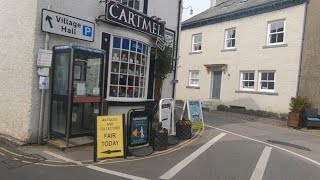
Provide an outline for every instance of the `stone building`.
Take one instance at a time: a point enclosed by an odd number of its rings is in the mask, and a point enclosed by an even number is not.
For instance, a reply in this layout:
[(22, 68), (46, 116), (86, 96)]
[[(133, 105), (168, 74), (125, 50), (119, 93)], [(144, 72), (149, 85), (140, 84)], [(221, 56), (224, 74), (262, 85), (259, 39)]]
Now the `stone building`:
[[(200, 99), (205, 107), (214, 108), (218, 103), (238, 108), (271, 111), (281, 113), (289, 112), (289, 104), (290, 98), (298, 94), (298, 79), (300, 68), (305, 17), (307, 1), (303, 0), (213, 0), (211, 3), (212, 7), (205, 11), (183, 22), (182, 26), (180, 55), (178, 73), (179, 84), (177, 88), (177, 99)], [(313, 23), (310, 32), (310, 37), (314, 37), (309, 46), (319, 39), (316, 35), (316, 27), (320, 23)], [(311, 83), (305, 86), (309, 91), (318, 85)], [(311, 70), (315, 71), (317, 67), (310, 64)], [(308, 51), (316, 51), (315, 45)], [(308, 76), (308, 78), (318, 78), (315, 74), (311, 73), (315, 76)], [(319, 14), (316, 7), (313, 14)], [(317, 58), (312, 58), (315, 62)], [(313, 18), (319, 17), (314, 15)]]
[[(67, 136), (79, 136), (85, 134), (92, 134), (94, 117), (99, 114), (118, 114), (127, 113), (130, 108), (145, 107), (146, 103), (154, 100), (153, 93), (154, 84), (153, 78), (154, 54), (151, 49), (156, 48), (156, 38), (164, 38), (168, 46), (175, 45), (178, 40), (177, 36), (179, 28), (180, 6), (181, 0), (120, 0), (114, 1), (84, 0), (32, 0), (16, 1), (0, 0), (0, 28), (1, 32), (0, 41), (1, 46), (0, 55), (0, 135), (8, 136), (27, 143), (38, 142), (41, 101), (41, 92), (39, 88), (39, 79), (37, 63), (39, 49), (45, 49), (46, 42), (48, 42), (48, 50), (53, 50), (53, 63), (55, 67), (51, 67), (52, 76), (49, 75), (50, 89), (45, 91), (43, 136), (47, 137), (48, 133), (58, 134), (62, 137)], [(96, 82), (101, 82), (106, 86), (98, 85), (94, 86), (88, 82), (89, 76), (89, 63), (91, 71), (103, 72), (104, 76), (99, 76)], [(172, 84), (173, 74), (171, 74), (164, 83), (163, 97), (172, 97)], [(68, 102), (73, 104), (70, 110), (64, 102), (64, 90), (70, 92), (74, 95), (89, 95), (85, 97), (68, 97)], [(68, 74), (63, 63), (69, 63), (68, 58), (74, 61), (73, 67), (74, 73)], [(67, 86), (63, 89), (57, 89), (64, 81), (68, 81), (68, 75), (72, 76), (75, 83)], [(68, 49), (79, 52), (86, 52), (71, 58)], [(106, 68), (99, 71), (99, 67), (93, 71), (95, 65), (102, 65), (104, 59)], [(55, 34), (49, 33), (46, 40), (46, 33), (57, 26), (61, 29), (52, 30)], [(91, 57), (90, 53), (101, 54), (101, 57)], [(47, 78), (43, 78), (41, 83), (46, 84)], [(115, 18), (112, 22), (106, 16)], [(88, 96), (99, 96), (102, 100), (96, 98)], [(108, 6), (109, 3), (114, 3), (112, 7)], [(101, 111), (101, 103), (105, 105)], [(55, 117), (51, 114), (60, 114)], [(80, 23), (89, 24), (85, 26)], [(56, 89), (52, 91), (52, 86)]]

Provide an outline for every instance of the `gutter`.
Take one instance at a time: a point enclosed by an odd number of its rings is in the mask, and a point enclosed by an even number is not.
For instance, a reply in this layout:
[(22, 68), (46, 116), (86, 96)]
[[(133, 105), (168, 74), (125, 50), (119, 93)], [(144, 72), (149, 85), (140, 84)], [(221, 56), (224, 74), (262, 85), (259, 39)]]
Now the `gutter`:
[[(174, 71), (173, 75), (174, 74), (173, 80), (176, 80), (177, 74), (177, 62), (179, 58), (178, 57), (179, 42), (180, 38), (181, 24), (181, 16), (182, 4), (182, 0), (179, 0), (178, 9), (179, 7), (178, 14), (178, 20), (177, 25), (178, 23), (177, 30), (176, 47), (176, 49), (174, 61), (174, 66), (173, 73)], [(176, 83), (173, 83), (172, 96), (173, 99), (175, 99)]]
[(297, 86), (296, 96), (298, 96), (300, 93), (301, 74), (302, 70), (302, 65), (304, 50), (305, 30), (306, 32), (306, 24), (308, 12), (308, 8), (309, 0), (306, 0), (305, 5), (304, 21), (303, 26), (302, 38), (300, 54), (299, 69), (298, 75)]

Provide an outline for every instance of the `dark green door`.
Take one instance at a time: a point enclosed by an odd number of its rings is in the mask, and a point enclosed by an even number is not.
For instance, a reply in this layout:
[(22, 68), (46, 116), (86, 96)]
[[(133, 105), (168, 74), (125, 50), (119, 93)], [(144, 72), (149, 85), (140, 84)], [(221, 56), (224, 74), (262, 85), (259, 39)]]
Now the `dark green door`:
[(220, 99), (221, 89), (222, 73), (222, 71), (213, 71), (212, 74), (212, 99)]

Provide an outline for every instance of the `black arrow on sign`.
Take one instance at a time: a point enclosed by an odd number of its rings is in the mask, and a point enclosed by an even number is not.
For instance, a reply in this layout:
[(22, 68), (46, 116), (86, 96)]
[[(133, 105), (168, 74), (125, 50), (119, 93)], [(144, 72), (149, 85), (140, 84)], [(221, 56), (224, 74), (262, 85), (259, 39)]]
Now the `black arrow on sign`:
[(49, 22), (50, 27), (53, 28), (52, 21), (51, 23), (52, 18), (52, 16), (51, 18), (48, 14), (45, 19), (45, 20)]
[(121, 152), (121, 150), (112, 150), (114, 151), (108, 150), (109, 151), (105, 151), (101, 153), (109, 154)]

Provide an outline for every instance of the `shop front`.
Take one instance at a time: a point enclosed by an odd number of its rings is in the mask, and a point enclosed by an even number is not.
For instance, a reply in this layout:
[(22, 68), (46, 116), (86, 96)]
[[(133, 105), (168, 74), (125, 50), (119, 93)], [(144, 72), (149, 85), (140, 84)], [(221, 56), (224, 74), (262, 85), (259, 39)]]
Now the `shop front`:
[(156, 55), (156, 51), (160, 48), (157, 41), (164, 41), (165, 33), (165, 23), (156, 17), (150, 17), (131, 8), (113, 1), (108, 1), (105, 5), (105, 15), (98, 14), (95, 25), (94, 40), (95, 41), (69, 45), (69, 38), (59, 38), (66, 43), (54, 42), (52, 47), (53, 55), (52, 63), (50, 108), (49, 131), (49, 138), (60, 139), (64, 140), (67, 148), (70, 137), (71, 138), (86, 136), (93, 136), (95, 124), (98, 115), (112, 115), (127, 114), (131, 109), (152, 107), (154, 104), (154, 68)]

